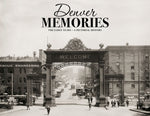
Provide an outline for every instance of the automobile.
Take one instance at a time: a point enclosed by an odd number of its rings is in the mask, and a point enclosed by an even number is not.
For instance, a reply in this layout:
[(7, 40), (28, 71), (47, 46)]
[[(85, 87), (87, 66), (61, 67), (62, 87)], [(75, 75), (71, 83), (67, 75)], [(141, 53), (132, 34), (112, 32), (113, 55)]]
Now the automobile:
[(150, 111), (150, 93), (146, 93), (144, 96), (144, 98), (143, 103), (141, 107), (142, 107), (142, 109)]

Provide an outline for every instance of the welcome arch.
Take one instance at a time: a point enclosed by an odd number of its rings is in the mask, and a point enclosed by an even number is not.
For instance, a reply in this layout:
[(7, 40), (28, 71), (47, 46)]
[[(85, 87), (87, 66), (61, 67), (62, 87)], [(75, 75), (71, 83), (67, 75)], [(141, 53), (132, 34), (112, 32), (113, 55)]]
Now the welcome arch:
[(45, 51), (44, 51), (46, 55), (46, 66), (47, 70), (46, 77), (46, 104), (51, 104), (51, 105), (55, 103), (53, 92), (53, 87), (52, 80), (53, 82), (52, 75), (52, 67), (54, 63), (58, 63), (65, 62), (63, 63), (79, 62), (85, 64), (89, 62), (93, 63), (97, 63), (98, 64), (99, 82), (99, 95), (97, 99), (97, 104), (101, 106), (105, 105), (105, 83), (104, 64), (105, 58), (104, 58), (106, 53), (108, 52), (103, 49), (102, 50), (102, 45), (100, 45), (100, 49), (89, 49), (85, 47), (81, 40), (75, 38), (71, 40), (70, 40), (66, 46), (62, 49), (51, 49), (51, 45), (49, 43), (48, 45), (48, 49)]

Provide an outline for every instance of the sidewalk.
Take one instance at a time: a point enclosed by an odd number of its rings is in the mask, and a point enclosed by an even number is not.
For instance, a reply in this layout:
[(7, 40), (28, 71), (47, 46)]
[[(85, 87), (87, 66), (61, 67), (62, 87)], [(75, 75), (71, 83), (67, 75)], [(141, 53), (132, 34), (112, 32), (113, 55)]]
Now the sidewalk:
[(141, 113), (150, 115), (150, 111), (146, 111), (141, 109), (132, 108), (134, 109), (129, 109), (132, 111)]
[(26, 110), (27, 109), (26, 106), (13, 106), (13, 109), (12, 109), (5, 111), (0, 112), (0, 115), (3, 114), (9, 113), (17, 111)]

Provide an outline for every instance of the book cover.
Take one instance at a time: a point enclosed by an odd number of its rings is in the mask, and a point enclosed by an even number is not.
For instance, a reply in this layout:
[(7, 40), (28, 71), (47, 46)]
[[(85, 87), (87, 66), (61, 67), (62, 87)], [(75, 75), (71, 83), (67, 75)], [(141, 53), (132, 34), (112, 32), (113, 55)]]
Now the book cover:
[[(0, 115), (16, 116), (17, 115), (29, 116), (40, 115), (47, 115), (46, 108), (48, 109), (48, 115), (75, 115), (100, 115), (117, 116), (122, 115), (127, 116), (143, 116), (143, 112), (148, 115), (150, 112), (142, 109), (149, 109), (150, 102), (148, 98), (150, 90), (150, 71), (149, 67), (150, 43), (150, 32), (149, 34), (150, 26), (150, 1), (148, 0), (66, 0), (1, 0), (0, 3), (0, 96), (2, 99), (0, 103), (4, 105), (4, 101), (11, 103), (13, 98), (20, 99), (20, 95), (27, 96), (26, 102), (21, 101), (24, 106), (20, 106), (16, 105), (9, 111), (2, 107), (0, 107)], [(36, 78), (46, 79), (44, 81), (39, 79), (39, 81), (35, 82)], [(3, 98), (6, 94), (9, 99), (5, 100)], [(30, 76), (32, 77), (32, 85), (29, 81)], [(36, 101), (41, 102), (40, 100), (43, 100), (40, 105)], [(69, 68), (71, 66), (76, 66), (73, 69)], [(39, 76), (34, 76), (35, 72)], [(62, 96), (67, 96), (68, 100)], [(42, 72), (42, 76), (38, 74)], [(59, 98), (65, 99), (61, 101)], [(31, 102), (35, 101), (35, 105)], [(49, 110), (49, 105), (52, 106)], [(30, 96), (32, 92), (33, 97)], [(31, 84), (33, 88), (31, 90)], [(140, 112), (140, 114), (135, 112)]]

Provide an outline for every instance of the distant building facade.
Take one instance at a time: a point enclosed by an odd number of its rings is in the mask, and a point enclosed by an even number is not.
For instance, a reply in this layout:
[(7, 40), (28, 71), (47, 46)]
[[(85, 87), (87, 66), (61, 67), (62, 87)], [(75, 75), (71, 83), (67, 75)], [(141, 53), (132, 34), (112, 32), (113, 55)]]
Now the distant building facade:
[[(123, 74), (124, 76), (124, 93), (127, 94), (138, 94), (138, 87), (140, 92), (144, 92), (148, 91), (150, 92), (150, 53), (150, 46), (131, 46), (127, 45), (125, 46), (110, 46), (106, 47), (106, 49), (108, 52), (107, 56), (106, 57), (106, 66), (108, 66), (117, 74)], [(109, 95), (113, 95), (118, 94), (118, 90), (120, 87), (118, 83), (114, 84), (110, 88)]]
[[(124, 86), (123, 90), (124, 94), (138, 94), (138, 88), (140, 88), (140, 92), (149, 91), (150, 93), (150, 46), (131, 46), (128, 45), (124, 46), (108, 46), (104, 49), (108, 52), (105, 58), (105, 62), (106, 66), (105, 74), (108, 67), (112, 70), (107, 73), (114, 76), (115, 75), (119, 74), (123, 75), (124, 80), (123, 82)], [(27, 91), (27, 76), (28, 74), (37, 73), (41, 71), (42, 74), (46, 74), (46, 70), (40, 67), (45, 64), (46, 58), (46, 54), (45, 56), (44, 50), (40, 49), (39, 52), (39, 58), (35, 57), (35, 53), (33, 57), (23, 57), (19, 58), (13, 57), (0, 57), (0, 84), (2, 85), (6, 85), (8, 86), (5, 92), (9, 94), (11, 94), (12, 79), (12, 73), (13, 75), (13, 83), (14, 87), (13, 94), (25, 94)], [(93, 84), (96, 94), (99, 92), (99, 83), (98, 68), (97, 64), (91, 64), (91, 73), (87, 70), (86, 69), (87, 72), (82, 73), (81, 77), (82, 76), (84, 80), (87, 79), (89, 81), (93, 82)], [(121, 93), (121, 86), (120, 82), (115, 80), (113, 82), (113, 78), (104, 86), (106, 86), (105, 90), (107, 91), (106, 95), (109, 96), (115, 95)], [(36, 83), (36, 79), (35, 82), (33, 80), (33, 90), (35, 94), (40, 94), (40, 91), (42, 82), (39, 79)], [(44, 94), (45, 92), (45, 79), (44, 82)], [(108, 80), (109, 75), (106, 75)], [(92, 77), (94, 78), (90, 78), (90, 74)], [(117, 78), (115, 79), (119, 78), (121, 77), (115, 77)]]
[[(22, 95), (27, 93), (27, 78), (28, 74), (39, 73), (40, 71), (41, 66), (41, 62), (39, 61), (37, 57), (13, 57), (9, 56), (7, 57), (0, 57), (0, 84), (5, 86), (7, 87), (5, 91), (5, 93), (12, 94), (12, 80), (13, 82), (13, 94), (18, 95)], [(34, 80), (32, 84), (33, 84), (33, 88), (32, 88), (33, 93), (40, 94), (40, 88), (41, 82)]]

